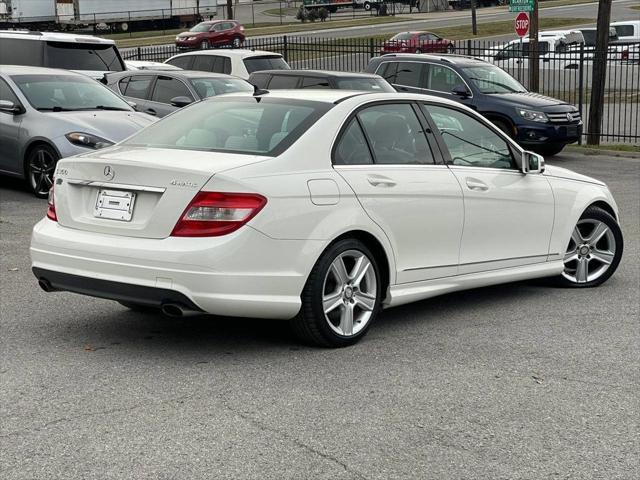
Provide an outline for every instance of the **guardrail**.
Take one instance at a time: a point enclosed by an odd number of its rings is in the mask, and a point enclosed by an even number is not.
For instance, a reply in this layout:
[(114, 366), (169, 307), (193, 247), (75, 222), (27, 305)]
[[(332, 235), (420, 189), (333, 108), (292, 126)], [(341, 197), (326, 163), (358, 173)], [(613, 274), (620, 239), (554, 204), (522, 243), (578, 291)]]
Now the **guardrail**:
[[(603, 143), (640, 143), (640, 44), (620, 44), (612, 46), (608, 55), (608, 60), (601, 137)], [(362, 71), (373, 56), (381, 55), (385, 41), (378, 38), (353, 38), (339, 39), (286, 36), (281, 36), (247, 40), (244, 47), (281, 53), (293, 68), (320, 69), (348, 71)], [(587, 46), (567, 47), (564, 51), (550, 52), (540, 56), (540, 87), (537, 93), (560, 99), (577, 106), (583, 119), (587, 123), (591, 94), (593, 58), (594, 51)], [(523, 57), (517, 49), (506, 53), (499, 53), (504, 43), (478, 40), (454, 41), (451, 46), (431, 54), (438, 55), (454, 54), (475, 57), (498, 65), (522, 83), (526, 88), (528, 81), (528, 52)], [(128, 59), (162, 61), (175, 54), (183, 52), (172, 45), (141, 47), (123, 50), (123, 58)], [(585, 139), (589, 129), (588, 123), (585, 129)], [(402, 48), (409, 51), (413, 48)]]

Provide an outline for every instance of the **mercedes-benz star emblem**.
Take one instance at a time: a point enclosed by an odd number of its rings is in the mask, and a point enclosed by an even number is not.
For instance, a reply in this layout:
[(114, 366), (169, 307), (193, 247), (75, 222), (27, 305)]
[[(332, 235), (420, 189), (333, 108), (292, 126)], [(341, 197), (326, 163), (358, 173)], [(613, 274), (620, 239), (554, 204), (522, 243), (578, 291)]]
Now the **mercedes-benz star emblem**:
[(113, 170), (111, 166), (108, 165), (104, 167), (103, 173), (106, 178), (110, 180), (112, 180), (113, 179), (115, 175), (115, 171)]

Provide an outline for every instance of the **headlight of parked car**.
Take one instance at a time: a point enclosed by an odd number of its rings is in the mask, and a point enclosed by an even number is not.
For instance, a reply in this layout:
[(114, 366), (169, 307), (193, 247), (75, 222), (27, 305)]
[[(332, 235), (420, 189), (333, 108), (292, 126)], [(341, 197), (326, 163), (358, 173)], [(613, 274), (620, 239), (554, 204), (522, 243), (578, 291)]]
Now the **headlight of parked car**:
[(547, 115), (543, 112), (535, 111), (524, 109), (518, 109), (518, 113), (524, 118), (530, 121), (545, 123), (549, 121)]
[(65, 135), (65, 136), (72, 144), (88, 148), (99, 149), (107, 147), (113, 145), (113, 143), (107, 140), (97, 136), (85, 133), (79, 132), (72, 132)]

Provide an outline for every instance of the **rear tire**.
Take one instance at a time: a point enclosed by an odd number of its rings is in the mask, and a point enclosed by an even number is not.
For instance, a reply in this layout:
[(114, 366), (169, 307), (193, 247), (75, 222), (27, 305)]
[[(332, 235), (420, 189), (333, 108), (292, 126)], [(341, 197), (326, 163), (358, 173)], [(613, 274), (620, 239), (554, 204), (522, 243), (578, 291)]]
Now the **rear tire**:
[(28, 186), (37, 198), (46, 198), (53, 184), (53, 178), (57, 162), (60, 157), (55, 149), (46, 144), (39, 144), (28, 151), (25, 161), (25, 175)]
[(380, 272), (375, 258), (369, 249), (360, 241), (353, 239), (344, 239), (333, 244), (323, 253), (313, 268), (301, 296), (302, 304), (301, 311), (291, 322), (292, 329), (299, 338), (305, 342), (318, 346), (337, 348), (354, 344), (365, 335), (380, 310), (382, 287)]
[(599, 286), (611, 277), (618, 267), (622, 256), (624, 244), (621, 230), (615, 218), (607, 212), (600, 208), (592, 206), (585, 211), (575, 227), (563, 258), (565, 265), (563, 273), (554, 280), (560, 286), (572, 288), (587, 288)]

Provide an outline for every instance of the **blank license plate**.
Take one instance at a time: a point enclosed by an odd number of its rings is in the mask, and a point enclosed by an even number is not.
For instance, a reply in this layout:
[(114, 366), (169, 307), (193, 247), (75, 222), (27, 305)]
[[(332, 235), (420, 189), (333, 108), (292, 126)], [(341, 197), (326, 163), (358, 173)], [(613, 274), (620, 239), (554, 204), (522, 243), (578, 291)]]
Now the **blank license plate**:
[(96, 217), (124, 221), (131, 221), (136, 195), (134, 192), (100, 189), (98, 193), (94, 210), (94, 216)]
[(567, 129), (567, 136), (577, 136), (578, 134), (578, 126), (568, 126)]

